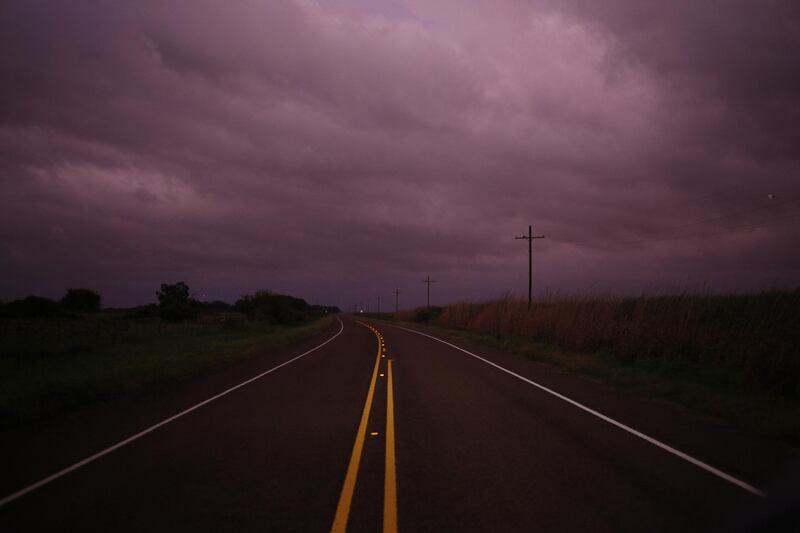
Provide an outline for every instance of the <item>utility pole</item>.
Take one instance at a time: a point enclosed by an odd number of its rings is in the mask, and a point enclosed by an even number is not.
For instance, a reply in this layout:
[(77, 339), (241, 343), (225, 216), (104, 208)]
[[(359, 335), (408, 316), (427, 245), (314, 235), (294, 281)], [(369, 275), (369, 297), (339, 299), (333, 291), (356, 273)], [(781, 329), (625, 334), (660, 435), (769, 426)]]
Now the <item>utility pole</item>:
[(380, 313), (380, 296), (377, 296), (377, 312)]
[(430, 284), (435, 282), (435, 280), (431, 280), (429, 274), (426, 279), (422, 281), (427, 284), (427, 307), (430, 307)]
[(532, 299), (532, 243), (534, 239), (542, 239), (546, 237), (544, 235), (536, 236), (532, 236), (532, 227), (533, 226), (529, 225), (528, 234), (527, 236), (519, 236), (513, 237), (517, 240), (523, 239), (528, 241), (529, 245), (529, 273), (528, 296), (528, 308), (530, 311)]
[(371, 298), (367, 298), (366, 301), (366, 312), (369, 313), (370, 311), (370, 302)]
[(400, 311), (399, 310), (399, 292), (400, 294), (399, 288), (396, 288), (396, 290), (392, 292), (395, 294), (396, 300), (396, 312)]

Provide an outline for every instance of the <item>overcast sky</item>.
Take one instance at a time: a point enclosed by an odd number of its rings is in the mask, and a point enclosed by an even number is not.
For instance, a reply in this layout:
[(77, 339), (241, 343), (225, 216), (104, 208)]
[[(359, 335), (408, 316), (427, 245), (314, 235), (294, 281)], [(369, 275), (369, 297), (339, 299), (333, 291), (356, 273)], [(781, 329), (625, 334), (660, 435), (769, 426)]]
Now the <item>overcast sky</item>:
[(385, 310), (399, 287), (401, 308), (425, 303), (425, 276), (433, 277), (432, 303), (527, 293), (527, 245), (512, 237), (526, 233), (528, 224), (545, 237), (534, 244), (535, 293), (592, 294), (659, 292), (703, 285), (721, 291), (800, 286), (800, 67), (800, 4), (796, 1), (495, 0), (101, 1), (3, 0), (0, 4), (0, 300), (32, 294), (60, 297), (68, 287), (96, 287), (111, 307), (152, 302), (159, 283), (184, 280), (200, 298), (229, 300), (262, 287), (345, 308), (380, 294)]

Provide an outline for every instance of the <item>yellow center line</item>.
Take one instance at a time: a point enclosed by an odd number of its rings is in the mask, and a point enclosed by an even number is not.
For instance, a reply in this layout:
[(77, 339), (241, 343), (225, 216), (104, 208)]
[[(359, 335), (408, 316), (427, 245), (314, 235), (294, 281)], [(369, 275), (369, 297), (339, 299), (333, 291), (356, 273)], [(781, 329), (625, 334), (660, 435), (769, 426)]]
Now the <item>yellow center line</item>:
[(378, 343), (378, 352), (366, 400), (359, 425), (349, 464), (337, 508), (333, 524), (331, 528), (331, 533), (345, 533), (354, 491), (364, 443), (369, 416), (372, 404), (380, 361), (380, 343)]
[(392, 371), (392, 360), (388, 359), (387, 383), (388, 387), (387, 392), (386, 438), (385, 461), (384, 504), (384, 510), (383, 529), (384, 533), (397, 533), (396, 475), (395, 448), (394, 409)]

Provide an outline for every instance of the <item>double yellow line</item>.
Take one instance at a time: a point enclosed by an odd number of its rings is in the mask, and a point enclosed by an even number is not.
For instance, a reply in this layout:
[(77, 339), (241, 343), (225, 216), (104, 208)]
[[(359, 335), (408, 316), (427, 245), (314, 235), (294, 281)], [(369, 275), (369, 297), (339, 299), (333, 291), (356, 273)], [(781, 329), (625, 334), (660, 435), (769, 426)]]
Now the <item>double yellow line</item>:
[(384, 505), (384, 514), (383, 529), (384, 533), (397, 533), (396, 475), (395, 448), (394, 413), (394, 407), (392, 373), (392, 360), (388, 360), (387, 381), (387, 404), (386, 427), (385, 460)]
[[(385, 348), (382, 335), (374, 328), (366, 324), (358, 322), (373, 331), (377, 338), (377, 355), (372, 376), (345, 479), (331, 530), (332, 533), (345, 533), (360, 464), (373, 399), (382, 356)], [(395, 441), (394, 418), (394, 406), (392, 372), (392, 361), (389, 359), (387, 367), (387, 400), (385, 456), (384, 497), (383, 533), (396, 533), (397, 528)]]

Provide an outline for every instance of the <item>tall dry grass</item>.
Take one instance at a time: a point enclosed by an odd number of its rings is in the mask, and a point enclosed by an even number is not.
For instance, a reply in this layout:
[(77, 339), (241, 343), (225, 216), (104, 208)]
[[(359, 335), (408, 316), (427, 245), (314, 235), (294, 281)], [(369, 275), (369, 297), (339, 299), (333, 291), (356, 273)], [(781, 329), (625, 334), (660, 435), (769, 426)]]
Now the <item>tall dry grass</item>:
[(526, 301), (510, 297), (478, 303), (458, 303), (441, 308), (421, 309), (401, 314), (396, 318), (430, 323), (443, 327), (496, 335), (509, 334), (559, 346), (564, 349), (611, 354), (625, 363), (643, 359), (667, 362), (693, 362), (730, 371), (774, 393), (800, 397), (800, 290), (766, 292), (748, 295), (718, 295), (691, 293), (663, 296), (583, 298), (558, 297), (536, 302), (529, 311)]

